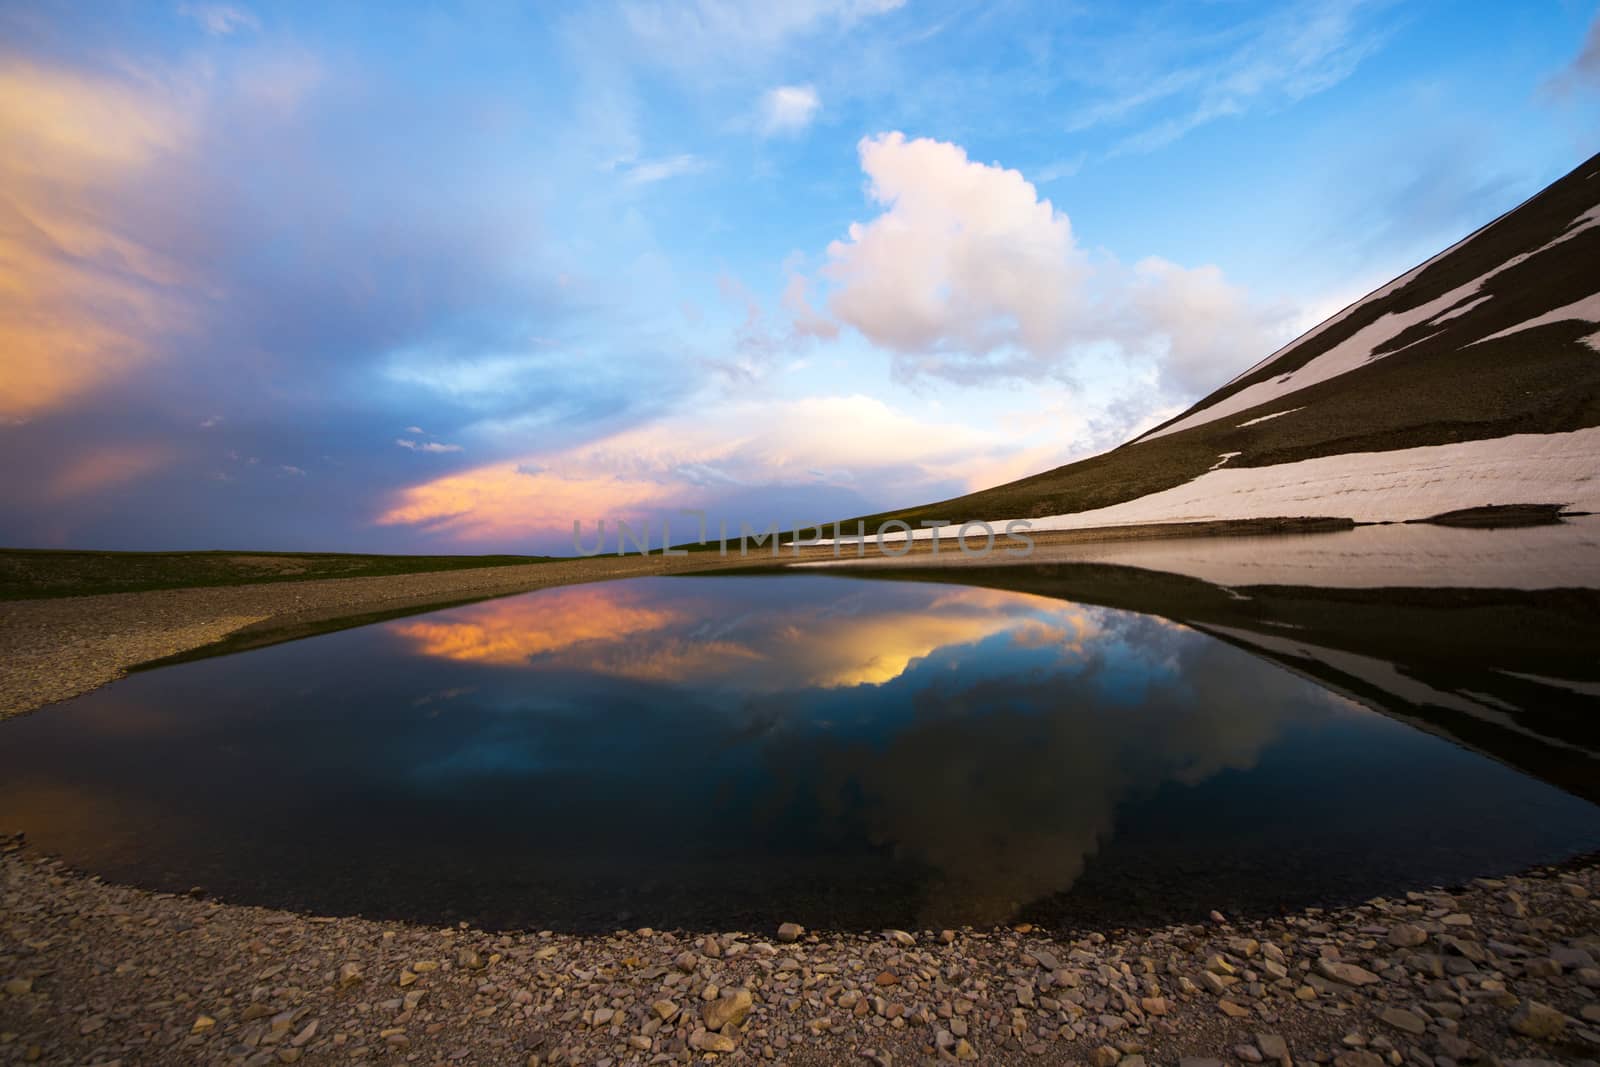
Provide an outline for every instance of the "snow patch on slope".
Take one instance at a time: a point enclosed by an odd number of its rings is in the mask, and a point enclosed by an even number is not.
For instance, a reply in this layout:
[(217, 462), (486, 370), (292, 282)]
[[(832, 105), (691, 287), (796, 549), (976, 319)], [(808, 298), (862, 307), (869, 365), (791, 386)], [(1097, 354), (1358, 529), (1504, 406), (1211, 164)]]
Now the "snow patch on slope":
[[(1509, 336), (1530, 329), (1562, 321), (1579, 320), (1593, 324), (1600, 323), (1600, 293), (1596, 293), (1545, 313), (1481, 339), (1472, 343), (1477, 344)], [(1585, 338), (1591, 344), (1597, 335)]]
[(1473, 310), (1492, 298), (1492, 294), (1486, 294), (1438, 316), (1432, 321), (1437, 324), (1445, 322), (1461, 316)]
[[(1226, 467), (1209, 471), (1179, 486), (1107, 507), (1028, 520), (1034, 531), (1087, 529), (1106, 526), (1307, 516), (1347, 517), (1359, 522), (1399, 522), (1473, 507), (1536, 503), (1564, 504), (1577, 511), (1600, 512), (1600, 426), (1565, 433), (1526, 434), (1391, 451), (1343, 454), (1263, 467)], [(904, 540), (903, 533), (884, 533), (884, 542)], [(915, 540), (931, 536), (932, 530), (913, 530)], [(997, 529), (1004, 529), (1007, 518), (989, 519)]]
[(1484, 282), (1498, 272), (1498, 268), (1415, 308), (1385, 314), (1300, 367), (1274, 379), (1253, 384), (1141, 439), (1147, 441), (1210, 422), (1222, 417), (1244, 411), (1347, 373), (1383, 356), (1375, 351), (1416, 325), (1427, 323), (1476, 292)]
[(1524, 503), (1562, 503), (1584, 511), (1600, 510), (1600, 427), (1558, 434), (1529, 434), (1383, 452), (1343, 454), (1265, 467), (1217, 469), (1186, 484), (1110, 507), (1034, 520), (1034, 530), (1074, 529), (1117, 524), (1295, 516), (1344, 516), (1360, 521), (1403, 521), (1470, 507)]
[(1237, 424), (1236, 428), (1242, 428), (1262, 423), (1289, 414), (1305, 409), (1303, 406), (1294, 408), (1279, 411), (1247, 420)]
[(1286, 352), (1317, 337), (1342, 321), (1362, 306), (1385, 298), (1414, 281), (1427, 268), (1446, 257), (1498, 223), (1506, 215), (1502, 215), (1469, 234), (1431, 258), (1416, 266), (1364, 297), (1356, 301), (1246, 369), (1224, 384), (1224, 388), (1269, 365)]
[[(1257, 383), (1221, 399), (1172, 424), (1136, 439), (1146, 441), (1208, 423), (1346, 373), (1381, 357), (1375, 350), (1408, 328), (1424, 321), (1442, 324), (1467, 313), (1490, 297), (1486, 293), (1458, 307), (1451, 307), (1498, 274), (1547, 251), (1600, 224), (1600, 204), (1577, 216), (1560, 235), (1531, 252), (1519, 253), (1478, 278), (1436, 300), (1409, 310), (1389, 313), (1326, 352), (1309, 360), (1303, 367), (1271, 380)], [(1497, 219), (1340, 312), (1228, 381), (1225, 388), (1267, 367), (1285, 353), (1320, 336), (1361, 307), (1386, 298), (1414, 281), (1426, 268), (1460, 248), (1500, 220)], [(1497, 336), (1549, 320), (1541, 317)], [(1600, 334), (1585, 341), (1600, 350)]]

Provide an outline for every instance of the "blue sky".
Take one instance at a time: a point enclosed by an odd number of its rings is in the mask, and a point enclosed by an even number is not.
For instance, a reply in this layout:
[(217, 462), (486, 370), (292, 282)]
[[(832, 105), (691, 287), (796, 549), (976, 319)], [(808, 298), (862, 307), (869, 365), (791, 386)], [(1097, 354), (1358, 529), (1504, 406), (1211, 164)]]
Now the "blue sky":
[(738, 520), (807, 521), (956, 495), (1094, 453), (1184, 406), (1306, 327), (1523, 199), (1588, 157), (1600, 132), (1600, 49), (1592, 4), (1400, 3), (1077, 5), (810, 0), (783, 5), (698, 3), (400, 5), (46, 4), (0, 10), (0, 445), (6, 446), (0, 543), (37, 546), (302, 548), (465, 551), (562, 549), (575, 519), (658, 517), (689, 506)]

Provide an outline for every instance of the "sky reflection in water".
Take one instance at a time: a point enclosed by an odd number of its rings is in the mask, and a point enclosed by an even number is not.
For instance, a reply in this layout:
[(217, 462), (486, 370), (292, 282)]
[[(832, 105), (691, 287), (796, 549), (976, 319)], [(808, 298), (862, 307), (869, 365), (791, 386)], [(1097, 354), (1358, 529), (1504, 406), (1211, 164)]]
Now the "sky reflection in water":
[(332, 911), (554, 927), (752, 925), (794, 918), (816, 925), (989, 923), (1029, 914), (1052, 920), (1178, 915), (1209, 906), (1261, 907), (1354, 895), (1550, 859), (1600, 842), (1600, 813), (1590, 804), (1370, 711), (1227, 643), (1153, 616), (981, 588), (810, 576), (634, 580), (543, 591), (142, 674), (3, 728), (0, 811), (42, 847), (109, 876), (180, 889), (199, 883), (230, 898)]

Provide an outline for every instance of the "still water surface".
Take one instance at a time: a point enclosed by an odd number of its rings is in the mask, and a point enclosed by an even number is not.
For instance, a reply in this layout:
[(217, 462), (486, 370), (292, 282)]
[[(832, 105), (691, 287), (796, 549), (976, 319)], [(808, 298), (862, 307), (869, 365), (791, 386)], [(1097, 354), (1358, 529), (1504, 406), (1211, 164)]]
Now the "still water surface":
[(929, 926), (1026, 918), (1064, 924), (1151, 921), (1346, 900), (1555, 860), (1600, 845), (1600, 807), (1470, 749), (1365, 706), (1236, 643), (1151, 615), (993, 588), (810, 575), (641, 579), (542, 591), (151, 671), (0, 727), (0, 827), (25, 829), (34, 846), (110, 878), (179, 891), (198, 884), (224, 899), (334, 913), (574, 930), (629, 926), (747, 928), (793, 919), (814, 927)]

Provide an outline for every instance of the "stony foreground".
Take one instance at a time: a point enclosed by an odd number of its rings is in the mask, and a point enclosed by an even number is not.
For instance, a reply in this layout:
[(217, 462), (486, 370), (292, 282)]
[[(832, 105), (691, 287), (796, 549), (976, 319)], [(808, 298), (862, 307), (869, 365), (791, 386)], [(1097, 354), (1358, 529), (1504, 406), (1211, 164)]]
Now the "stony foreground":
[(103, 884), (34, 855), (12, 838), (0, 860), (0, 1063), (241, 1064), (377, 1062), (431, 1064), (878, 1063), (1084, 1063), (1092, 1067), (1314, 1062), (1346, 1067), (1595, 1061), (1600, 1047), (1600, 867), (1555, 870), (1260, 922), (1227, 922), (1065, 939), (1032, 928), (818, 935), (790, 926), (746, 933), (691, 934), (641, 930), (601, 937), (491, 933), (300, 916)]

